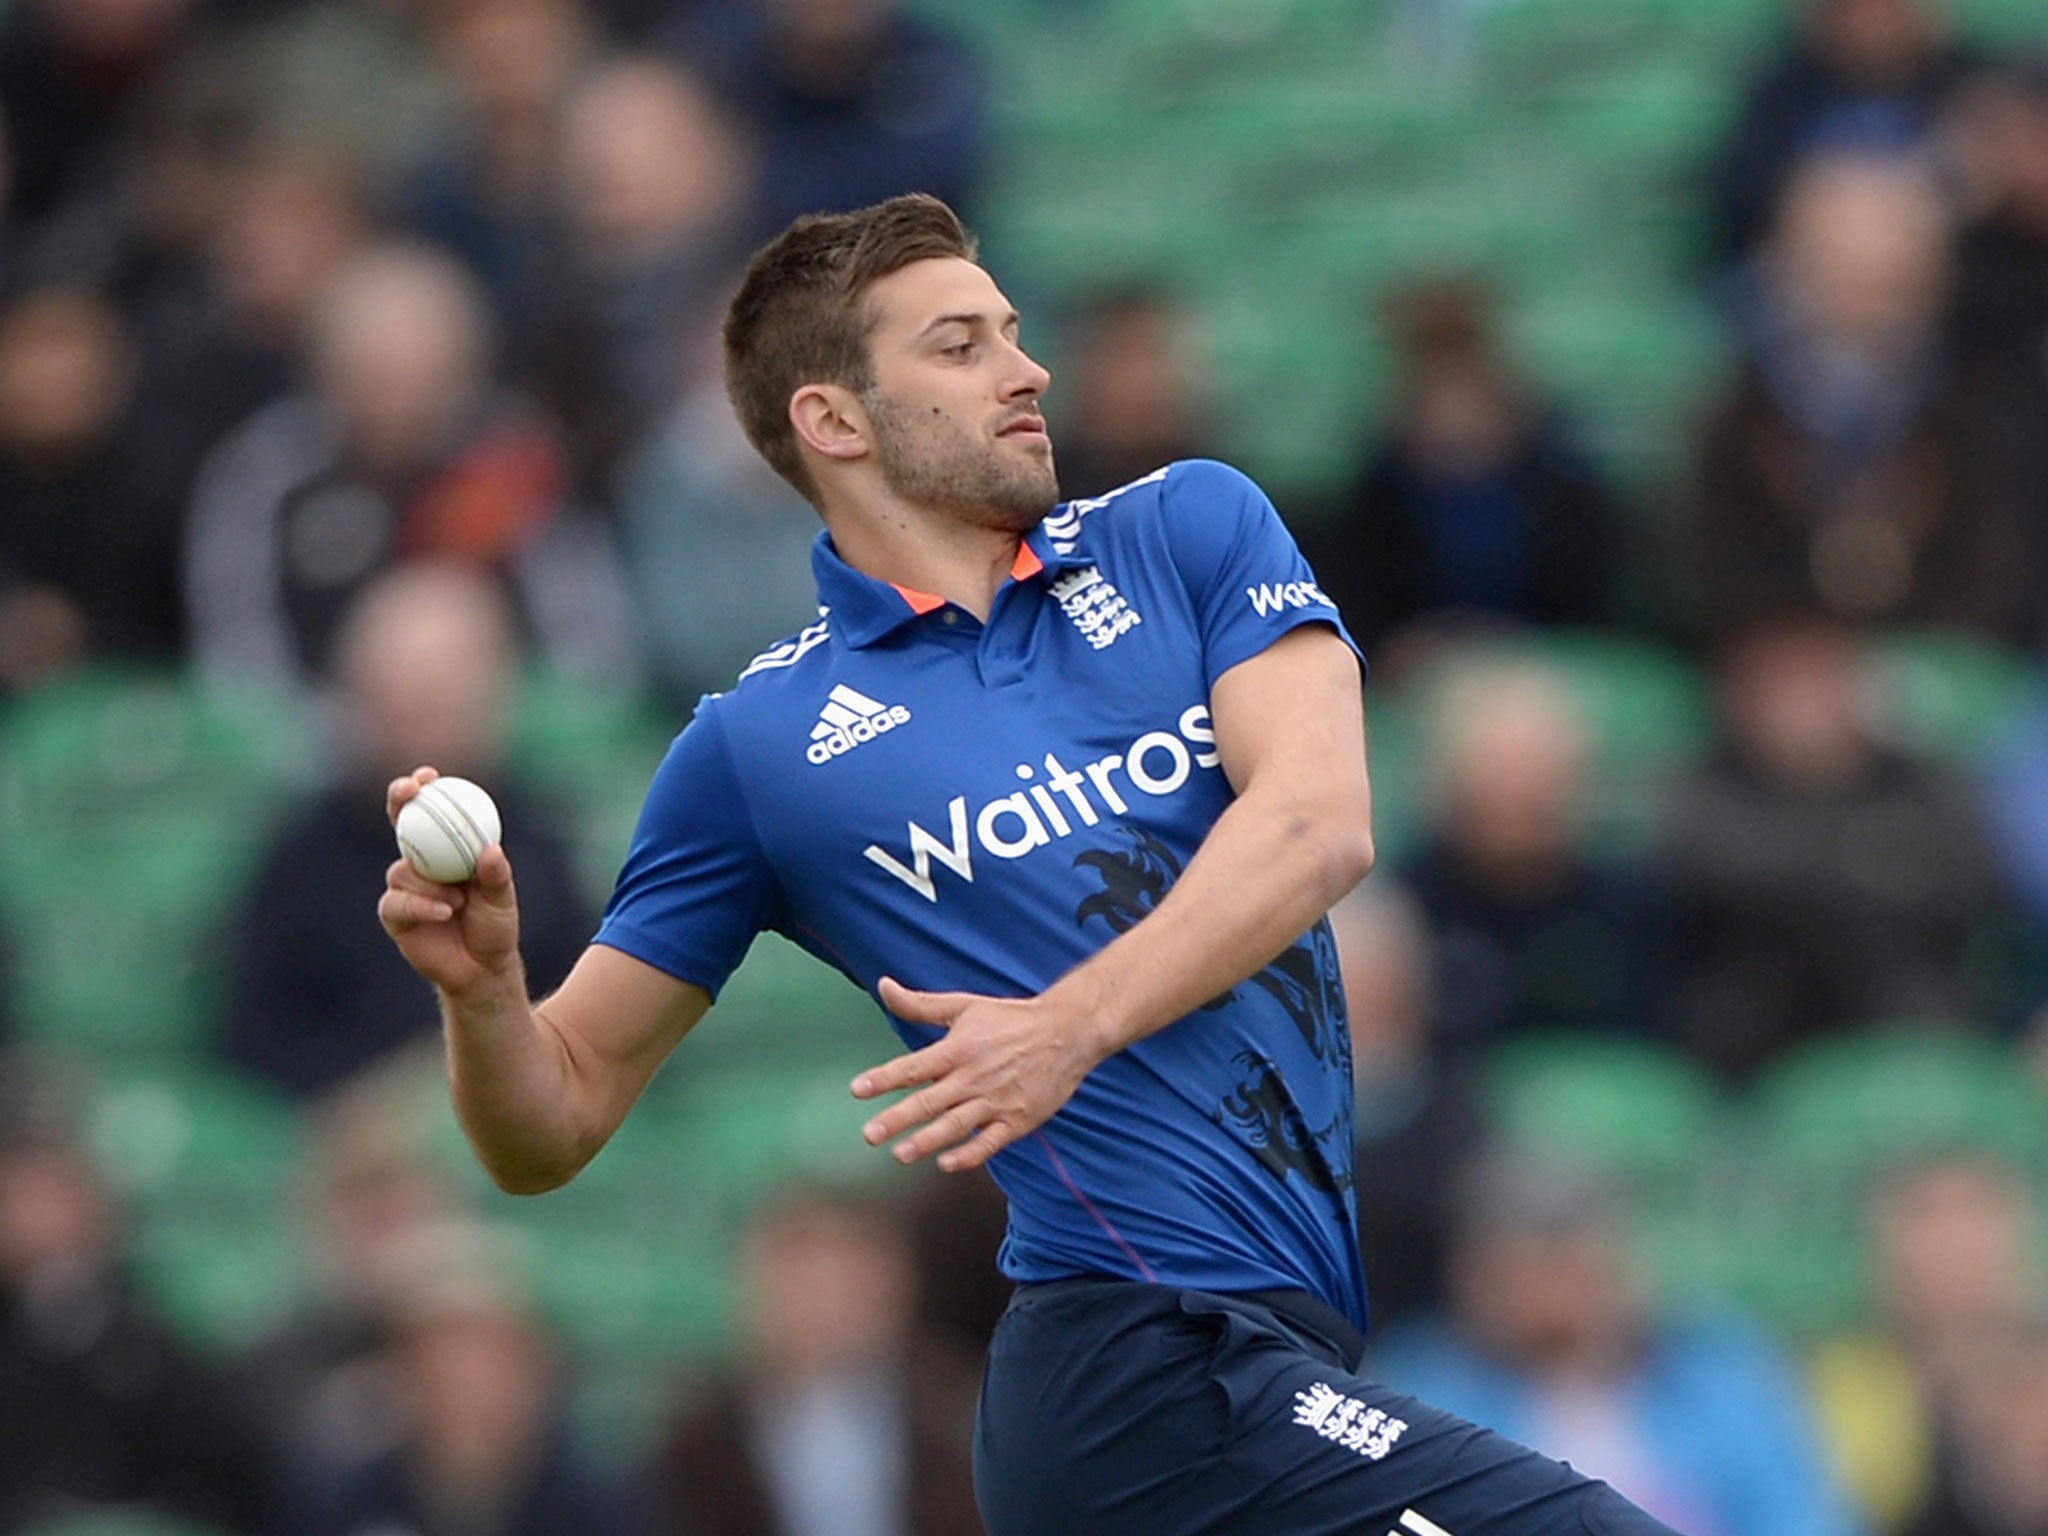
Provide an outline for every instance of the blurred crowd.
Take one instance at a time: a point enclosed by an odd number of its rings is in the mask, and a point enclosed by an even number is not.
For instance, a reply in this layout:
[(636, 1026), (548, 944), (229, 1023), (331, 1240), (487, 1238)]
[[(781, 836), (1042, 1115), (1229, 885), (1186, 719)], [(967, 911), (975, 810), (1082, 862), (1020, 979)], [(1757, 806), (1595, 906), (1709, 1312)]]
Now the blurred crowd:
[[(573, 1432), (566, 1409), (578, 1369), (497, 1233), (429, 1155), (393, 1078), (434, 1038), (434, 1007), (370, 919), (391, 847), (379, 786), (420, 761), (488, 781), (515, 829), (528, 967), (542, 990), (566, 971), (594, 919), (568, 824), (507, 744), (512, 694), (531, 671), (656, 698), (675, 716), (812, 613), (811, 512), (745, 445), (719, 384), (715, 322), (745, 253), (794, 214), (928, 189), (975, 216), (990, 199), (1004, 61), (899, 0), (15, 0), (0, 25), (0, 716), (109, 667), (173, 674), (202, 694), (306, 700), (327, 772), (283, 818), (230, 914), (229, 997), (207, 1046), (219, 1070), (295, 1106), (309, 1283), (297, 1309), (232, 1359), (183, 1338), (133, 1276), (122, 1207), (59, 1073), (8, 1066), (0, 1109), (0, 1530), (59, 1532), (87, 1511), (156, 1509), (216, 1531), (419, 1536), (964, 1536), (978, 1530), (967, 1469), (978, 1353), (1002, 1305), (999, 1201), (986, 1181), (790, 1184), (748, 1211), (736, 1252), (731, 1350), (678, 1387), (650, 1447), (607, 1456)], [(1350, 484), (1285, 513), (1372, 660), (1368, 705), (1404, 722), (1415, 824), (1334, 920), (1353, 1015), (1362, 1239), (1386, 1378), (1601, 1474), (1687, 1536), (2048, 1536), (2048, 1150), (1904, 1142), (1842, 1196), (1869, 1257), (1870, 1295), (1853, 1324), (1797, 1340), (1740, 1307), (1662, 1293), (1635, 1243), (1642, 1189), (1598, 1157), (1515, 1141), (1499, 1114), (1500, 1062), (1528, 1042), (1627, 1043), (1729, 1102), (1878, 1027), (1985, 1044), (2048, 1114), (2048, 709), (2020, 697), (1994, 740), (1930, 751), (1875, 683), (1888, 645), (1926, 636), (2037, 682), (2048, 631), (2048, 58), (1977, 48), (1933, 0), (1794, 0), (1700, 176), (1698, 274), (1736, 359), (1696, 420), (1676, 485), (1616, 477), (1511, 346), (1511, 299), (1472, 271), (1430, 271), (1377, 296), (1393, 398), (1358, 431)], [(1056, 298), (1055, 444), (1065, 494), (1096, 494), (1212, 444), (1225, 394), (1203, 370), (1197, 301), (1130, 275)], [(1602, 758), (1641, 721), (1603, 719), (1559, 637), (1640, 647), (1698, 684), (1702, 728), (1616, 840)], [(0, 940), (0, 1032), (32, 1038)]]

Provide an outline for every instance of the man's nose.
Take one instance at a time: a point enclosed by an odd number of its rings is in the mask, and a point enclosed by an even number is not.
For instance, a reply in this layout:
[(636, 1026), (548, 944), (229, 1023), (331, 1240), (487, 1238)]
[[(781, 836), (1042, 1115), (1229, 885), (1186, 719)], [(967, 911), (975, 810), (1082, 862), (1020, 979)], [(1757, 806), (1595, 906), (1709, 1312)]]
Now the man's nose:
[(1051, 382), (1050, 372), (1019, 347), (1013, 349), (1019, 365), (1012, 393), (1033, 398), (1041, 396), (1047, 391)]

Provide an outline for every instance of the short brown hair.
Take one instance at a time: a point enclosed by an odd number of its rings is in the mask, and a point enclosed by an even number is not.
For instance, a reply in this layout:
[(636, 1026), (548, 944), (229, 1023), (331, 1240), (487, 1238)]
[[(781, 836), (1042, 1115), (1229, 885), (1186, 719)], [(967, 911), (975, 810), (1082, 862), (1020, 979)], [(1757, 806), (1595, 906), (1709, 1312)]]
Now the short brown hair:
[(906, 194), (857, 211), (803, 216), (753, 256), (725, 316), (723, 339), (726, 387), (747, 439), (774, 470), (815, 503), (816, 487), (804, 464), (789, 413), (791, 396), (806, 383), (834, 383), (859, 392), (873, 384), (867, 340), (872, 321), (860, 301), (867, 287), (918, 260), (949, 257), (974, 260), (978, 244), (949, 206), (932, 195)]

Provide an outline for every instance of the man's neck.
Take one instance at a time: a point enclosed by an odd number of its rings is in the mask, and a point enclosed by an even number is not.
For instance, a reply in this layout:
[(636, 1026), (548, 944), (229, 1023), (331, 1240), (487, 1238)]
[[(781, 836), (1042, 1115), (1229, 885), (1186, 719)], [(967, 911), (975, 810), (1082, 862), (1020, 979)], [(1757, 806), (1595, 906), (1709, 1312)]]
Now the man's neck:
[(910, 591), (938, 597), (986, 621), (995, 595), (1012, 571), (1023, 535), (940, 515), (894, 501), (884, 506), (827, 512), (825, 521), (840, 557), (856, 570)]

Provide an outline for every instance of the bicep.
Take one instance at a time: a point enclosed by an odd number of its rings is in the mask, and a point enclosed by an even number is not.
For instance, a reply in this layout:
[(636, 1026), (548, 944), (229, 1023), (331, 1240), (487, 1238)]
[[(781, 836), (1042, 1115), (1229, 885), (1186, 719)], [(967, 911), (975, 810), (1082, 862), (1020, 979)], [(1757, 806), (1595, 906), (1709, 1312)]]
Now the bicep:
[(616, 1125), (661, 1063), (711, 1006), (706, 988), (681, 980), (618, 949), (596, 942), (585, 949), (564, 983), (535, 1010), (560, 1036), (580, 1074), (597, 1081)]
[(1268, 782), (1296, 791), (1334, 798), (1332, 809), (1351, 803), (1370, 814), (1361, 670), (1353, 649), (1331, 628), (1317, 624), (1295, 628), (1218, 677), (1210, 695), (1217, 749), (1226, 775), (1238, 796)]

